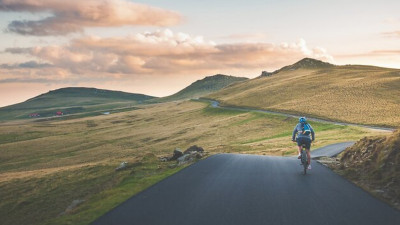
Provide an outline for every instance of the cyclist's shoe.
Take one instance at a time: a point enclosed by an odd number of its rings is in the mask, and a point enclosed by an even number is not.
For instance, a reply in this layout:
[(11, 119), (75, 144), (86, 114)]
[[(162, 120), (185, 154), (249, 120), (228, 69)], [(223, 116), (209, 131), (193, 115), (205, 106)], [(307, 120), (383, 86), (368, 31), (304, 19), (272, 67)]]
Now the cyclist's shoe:
[(311, 164), (308, 165), (308, 170), (311, 170), (312, 166), (311, 168)]
[(298, 157), (296, 158), (300, 159), (301, 158), (301, 154), (298, 154)]

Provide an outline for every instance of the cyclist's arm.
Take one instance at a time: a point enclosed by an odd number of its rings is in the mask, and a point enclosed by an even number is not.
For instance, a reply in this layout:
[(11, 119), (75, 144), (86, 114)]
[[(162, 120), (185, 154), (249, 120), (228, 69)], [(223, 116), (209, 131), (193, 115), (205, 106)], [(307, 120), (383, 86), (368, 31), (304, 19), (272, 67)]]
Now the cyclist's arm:
[(292, 141), (295, 141), (296, 136), (297, 132), (297, 125), (296, 125), (293, 131), (292, 136)]
[(315, 139), (315, 133), (312, 127), (311, 126), (310, 124), (311, 135), (312, 137), (312, 141), (316, 140)]

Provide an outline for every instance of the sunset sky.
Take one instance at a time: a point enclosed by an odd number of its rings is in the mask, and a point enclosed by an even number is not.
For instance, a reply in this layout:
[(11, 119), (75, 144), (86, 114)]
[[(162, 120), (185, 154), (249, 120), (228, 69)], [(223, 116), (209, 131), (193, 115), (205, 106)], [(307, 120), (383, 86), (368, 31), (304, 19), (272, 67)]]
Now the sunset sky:
[(0, 107), (20, 102), (45, 92), (63, 87), (91, 87), (160, 96), (173, 94), (196, 80), (219, 73), (252, 78), (260, 75), (262, 70), (272, 71), (293, 63), (305, 57), (310, 57), (336, 64), (361, 64), (395, 68), (400, 68), (400, 0), (328, 0), (324, 1), (318, 0), (212, 0), (193, 1), (183, 0), (141, 0), (137, 1), (117, 0), (0, 0)]

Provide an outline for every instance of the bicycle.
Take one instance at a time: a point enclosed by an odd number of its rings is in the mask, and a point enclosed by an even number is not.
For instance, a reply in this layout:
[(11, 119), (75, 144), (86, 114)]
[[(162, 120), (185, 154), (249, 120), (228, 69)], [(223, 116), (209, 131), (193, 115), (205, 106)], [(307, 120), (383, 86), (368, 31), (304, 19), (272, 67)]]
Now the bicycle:
[(306, 150), (306, 148), (305, 144), (302, 144), (301, 149), (301, 155), (300, 157), (301, 165), (303, 165), (304, 171), (304, 175), (306, 175), (307, 174), (308, 164), (309, 166), (308, 162), (308, 158)]

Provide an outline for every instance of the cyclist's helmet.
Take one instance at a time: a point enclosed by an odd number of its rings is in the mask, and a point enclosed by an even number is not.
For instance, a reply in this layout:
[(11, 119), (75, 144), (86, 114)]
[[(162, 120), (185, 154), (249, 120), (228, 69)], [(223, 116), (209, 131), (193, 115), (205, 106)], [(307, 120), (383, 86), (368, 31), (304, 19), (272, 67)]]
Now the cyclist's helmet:
[(299, 120), (300, 123), (306, 123), (307, 122), (305, 117), (300, 117)]

